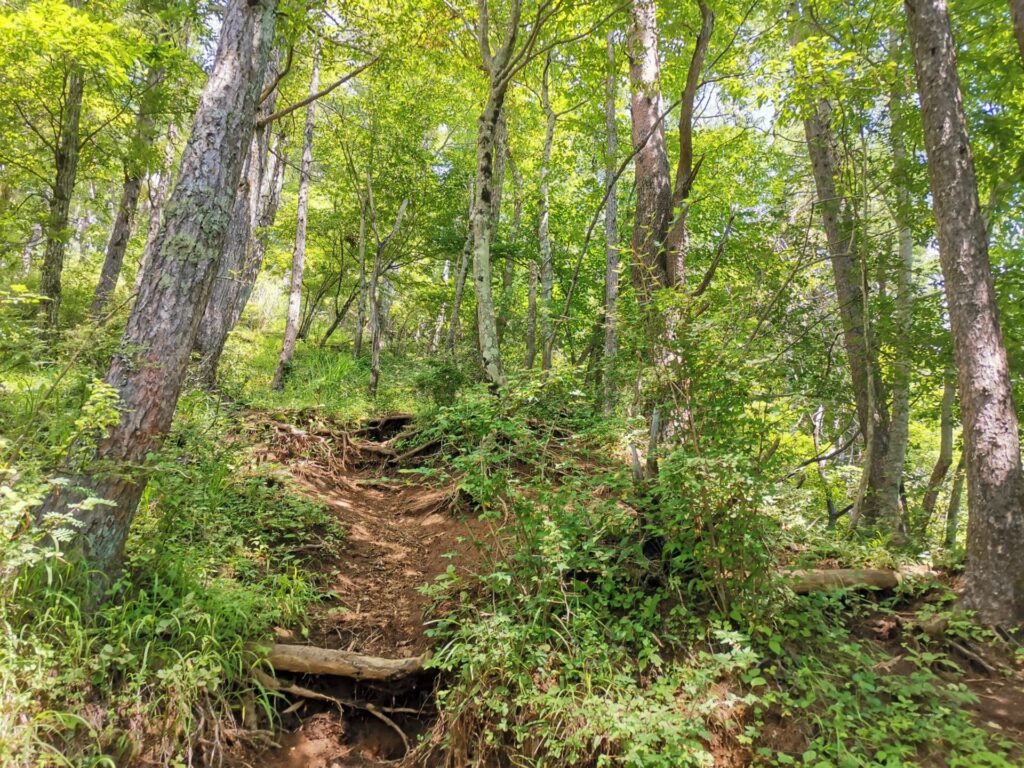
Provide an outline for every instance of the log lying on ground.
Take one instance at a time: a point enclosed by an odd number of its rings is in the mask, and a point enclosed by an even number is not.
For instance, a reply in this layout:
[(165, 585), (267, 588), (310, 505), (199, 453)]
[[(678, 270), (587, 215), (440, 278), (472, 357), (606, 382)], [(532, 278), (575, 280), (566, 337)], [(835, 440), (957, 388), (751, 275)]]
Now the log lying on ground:
[(790, 587), (796, 594), (806, 594), (817, 591), (855, 587), (870, 587), (888, 589), (897, 586), (901, 580), (901, 573), (887, 569), (812, 569), (786, 572)]
[(266, 659), (275, 670), (295, 673), (332, 675), (361, 680), (385, 681), (403, 677), (422, 671), (429, 654), (401, 659), (392, 659), (372, 656), (346, 651), (302, 645), (284, 644), (274, 644)]

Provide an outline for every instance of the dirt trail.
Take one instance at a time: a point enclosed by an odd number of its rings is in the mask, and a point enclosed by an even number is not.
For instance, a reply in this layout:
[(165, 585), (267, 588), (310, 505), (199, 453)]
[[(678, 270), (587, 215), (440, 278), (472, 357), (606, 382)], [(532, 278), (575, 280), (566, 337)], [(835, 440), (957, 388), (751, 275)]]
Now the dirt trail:
[[(278, 635), (281, 642), (302, 643), (394, 658), (417, 656), (432, 646), (425, 633), (424, 614), (430, 600), (418, 591), (453, 564), (459, 569), (476, 567), (481, 557), (474, 542), (488, 537), (488, 526), (455, 510), (455, 489), (430, 487), (397, 469), (394, 437), (409, 423), (409, 417), (400, 415), (366, 427), (357, 437), (312, 423), (303, 428), (272, 422), (270, 439), (260, 448), (267, 459), (281, 464), (304, 492), (328, 505), (348, 533), (336, 561), (317, 564), (329, 578), (331, 598), (320, 604), (308, 621), (308, 639), (285, 627)], [(338, 678), (281, 675), (299, 685), (333, 697), (369, 704), (387, 713), (392, 725), (364, 710), (294, 697), (297, 709), (283, 717), (284, 731), (277, 740), (282, 747), (259, 756), (258, 764), (272, 768), (335, 768), (381, 765), (402, 757), (406, 751), (399, 729), (411, 744), (433, 721), (433, 677), (422, 675), (399, 686), (377, 687)]]

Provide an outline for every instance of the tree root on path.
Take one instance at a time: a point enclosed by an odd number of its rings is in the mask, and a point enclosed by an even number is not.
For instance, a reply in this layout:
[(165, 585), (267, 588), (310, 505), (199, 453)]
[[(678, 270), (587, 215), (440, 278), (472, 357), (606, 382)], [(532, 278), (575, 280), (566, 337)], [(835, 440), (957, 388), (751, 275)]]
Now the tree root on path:
[[(378, 706), (368, 702), (359, 702), (354, 700), (327, 695), (295, 684), (288, 684), (257, 669), (253, 674), (258, 683), (268, 690), (299, 696), (303, 698), (317, 700), (335, 704), (340, 710), (345, 707), (365, 711), (384, 723), (398, 734), (403, 744), (406, 754), (411, 750), (410, 742), (402, 729), (390, 718), (384, 713), (421, 715), (419, 710), (412, 708)], [(294, 711), (298, 705), (294, 705), (286, 711)]]

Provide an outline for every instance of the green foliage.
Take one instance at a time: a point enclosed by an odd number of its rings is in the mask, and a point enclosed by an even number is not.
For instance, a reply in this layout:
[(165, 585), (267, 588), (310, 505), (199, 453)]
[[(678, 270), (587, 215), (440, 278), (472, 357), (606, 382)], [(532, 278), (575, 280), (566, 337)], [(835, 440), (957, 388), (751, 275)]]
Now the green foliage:
[[(269, 696), (251, 682), (251, 670), (258, 658), (258, 645), (275, 625), (301, 623), (307, 606), (318, 597), (318, 576), (305, 567), (324, 553), (334, 553), (343, 535), (325, 509), (287, 489), (269, 467), (251, 468), (244, 444), (228, 435), (238, 426), (218, 415), (219, 405), (202, 395), (186, 399), (179, 424), (158, 461), (129, 543), (123, 572), (99, 607), (86, 611), (78, 603), (78, 580), (89, 575), (70, 572), (47, 542), (31, 540), (22, 523), (42, 498), (44, 486), (23, 480), (2, 490), (2, 522), (6, 533), (0, 566), (6, 576), (0, 598), (0, 761), (37, 765), (114, 765), (137, 759), (143, 747), (163, 764), (189, 764), (216, 759), (223, 728), (249, 718), (274, 719)], [(90, 434), (109, 418), (101, 388), (78, 420), (81, 434)]]

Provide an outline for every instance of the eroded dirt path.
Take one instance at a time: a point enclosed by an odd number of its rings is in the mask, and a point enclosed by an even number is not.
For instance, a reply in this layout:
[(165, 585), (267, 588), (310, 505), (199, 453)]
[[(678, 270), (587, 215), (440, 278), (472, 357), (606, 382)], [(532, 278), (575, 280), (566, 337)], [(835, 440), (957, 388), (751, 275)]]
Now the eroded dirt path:
[[(353, 434), (316, 421), (298, 426), (268, 421), (261, 425), (266, 440), (258, 448), (263, 458), (281, 465), (300, 490), (328, 505), (347, 532), (335, 561), (318, 563), (328, 580), (330, 595), (307, 620), (307, 638), (292, 628), (280, 628), (278, 641), (313, 645), (393, 658), (418, 656), (431, 648), (424, 621), (430, 600), (419, 590), (452, 565), (460, 569), (474, 569), (482, 559), (476, 542), (488, 538), (487, 526), (458, 508), (454, 486), (432, 488), (415, 475), (401, 473), (399, 463), (407, 463), (391, 446), (412, 417), (400, 414), (374, 422)], [(261, 754), (258, 764), (275, 768), (335, 768), (379, 765), (402, 758), (407, 751), (402, 736), (411, 744), (433, 721), (433, 675), (427, 674), (382, 687), (324, 676), (281, 676), (298, 685), (332, 697), (367, 704), (386, 715), (391, 724), (364, 710), (293, 696), (295, 710), (283, 716), (285, 731), (278, 738), (281, 748)]]

